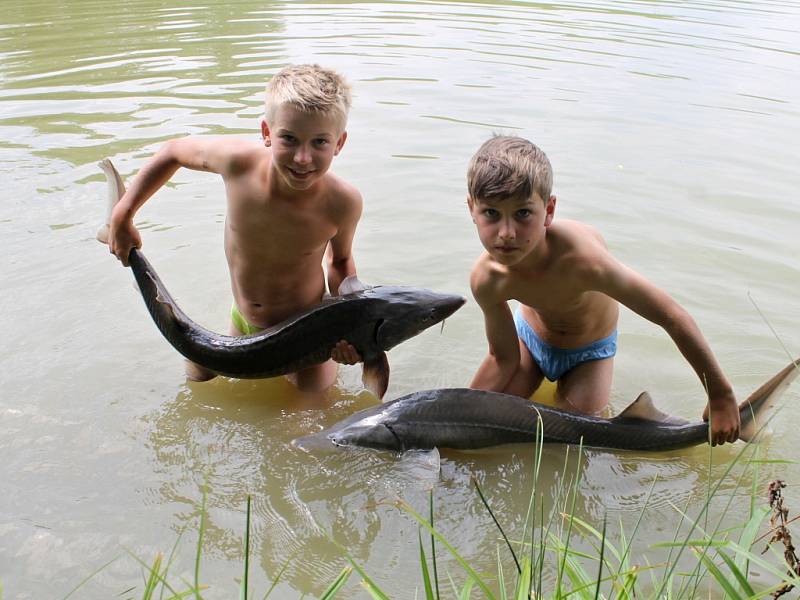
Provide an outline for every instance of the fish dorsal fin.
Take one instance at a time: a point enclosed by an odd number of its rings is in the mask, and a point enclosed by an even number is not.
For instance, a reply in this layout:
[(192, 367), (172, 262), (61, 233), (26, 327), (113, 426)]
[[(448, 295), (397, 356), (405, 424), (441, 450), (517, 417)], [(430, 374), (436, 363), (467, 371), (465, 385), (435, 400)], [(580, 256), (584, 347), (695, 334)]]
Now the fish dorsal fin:
[(351, 275), (344, 279), (339, 286), (338, 295), (344, 295), (363, 291), (371, 287), (360, 281), (356, 275)]
[(645, 391), (640, 394), (637, 399), (618, 415), (611, 420), (615, 421), (631, 419), (635, 419), (671, 425), (686, 425), (688, 421), (679, 417), (669, 415), (656, 408), (649, 393)]

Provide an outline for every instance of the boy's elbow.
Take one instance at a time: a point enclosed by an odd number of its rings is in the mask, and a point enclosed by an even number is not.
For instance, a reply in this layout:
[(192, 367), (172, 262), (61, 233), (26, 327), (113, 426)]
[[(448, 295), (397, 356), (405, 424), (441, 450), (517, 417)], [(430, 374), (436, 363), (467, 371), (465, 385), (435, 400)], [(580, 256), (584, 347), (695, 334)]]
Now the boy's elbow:
[(348, 271), (354, 265), (354, 261), (352, 255), (340, 256), (334, 256), (330, 254), (327, 260), (327, 265), (330, 270), (334, 270), (342, 272)]

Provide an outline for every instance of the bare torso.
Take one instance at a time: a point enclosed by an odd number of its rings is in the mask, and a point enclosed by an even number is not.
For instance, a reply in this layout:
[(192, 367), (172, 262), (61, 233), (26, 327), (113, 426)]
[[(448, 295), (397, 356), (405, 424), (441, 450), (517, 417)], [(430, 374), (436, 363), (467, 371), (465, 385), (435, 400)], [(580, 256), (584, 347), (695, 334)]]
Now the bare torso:
[(604, 294), (587, 288), (586, 279), (583, 275), (587, 269), (592, 269), (594, 257), (607, 254), (607, 249), (600, 235), (592, 227), (572, 221), (558, 220), (550, 226), (547, 233), (547, 252), (534, 266), (524, 263), (510, 268), (494, 263), (486, 254), (481, 260), (489, 261), (489, 268), (495, 270), (498, 278), (498, 293), (506, 300), (518, 300), (522, 314), (543, 341), (559, 348), (577, 348), (608, 336), (616, 329), (619, 311), (617, 301)]
[(271, 157), (270, 152), (259, 145), (253, 145), (253, 164), (239, 175), (225, 177), (227, 200), (227, 216), (225, 230), (225, 251), (230, 273), (234, 301), (244, 317), (255, 326), (268, 327), (319, 303), (325, 291), (324, 274), (321, 263), (328, 243), (338, 232), (337, 215), (341, 213), (340, 204), (347, 201), (342, 182), (328, 172), (316, 188), (299, 195), (286, 196), (274, 193), (268, 182)]

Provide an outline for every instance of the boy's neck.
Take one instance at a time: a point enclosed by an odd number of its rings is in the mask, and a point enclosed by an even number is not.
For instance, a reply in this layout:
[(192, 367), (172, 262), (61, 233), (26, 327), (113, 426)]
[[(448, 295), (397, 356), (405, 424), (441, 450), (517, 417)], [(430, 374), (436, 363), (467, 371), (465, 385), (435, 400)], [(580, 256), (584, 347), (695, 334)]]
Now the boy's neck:
[(549, 228), (548, 228), (539, 243), (517, 263), (506, 267), (510, 272), (529, 273), (533, 271), (542, 271), (546, 266), (550, 256), (549, 240), (548, 239)]

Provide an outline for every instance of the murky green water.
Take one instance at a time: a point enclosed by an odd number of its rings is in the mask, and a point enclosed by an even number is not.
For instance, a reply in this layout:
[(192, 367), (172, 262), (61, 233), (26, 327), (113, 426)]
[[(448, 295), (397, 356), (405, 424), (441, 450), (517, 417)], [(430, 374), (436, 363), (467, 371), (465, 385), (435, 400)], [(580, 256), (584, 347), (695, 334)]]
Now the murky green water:
[[(333, 169), (360, 188), (367, 204), (354, 246), (360, 275), (365, 281), (425, 286), (468, 295), (468, 270), (481, 249), (465, 207), (464, 167), (477, 146), (494, 131), (524, 135), (546, 149), (554, 166), (559, 215), (585, 220), (602, 230), (614, 254), (668, 290), (694, 314), (742, 398), (787, 362), (786, 353), (755, 307), (759, 307), (790, 353), (800, 355), (800, 249), (796, 143), (799, 136), (800, 4), (788, 1), (616, 2), (591, 0), (560, 4), (508, 2), (126, 2), (32, 0), (0, 7), (0, 275), (0, 373), (0, 573), (5, 599), (62, 597), (97, 567), (128, 549), (149, 560), (158, 549), (168, 553), (180, 527), (195, 522), (204, 481), (208, 490), (209, 518), (202, 575), (212, 585), (207, 598), (230, 598), (237, 592), (246, 495), (254, 495), (253, 586), (262, 592), (287, 558), (296, 554), (275, 594), (282, 599), (319, 594), (345, 563), (323, 532), (328, 532), (398, 598), (414, 598), (418, 584), (417, 526), (390, 503), (401, 496), (421, 510), (433, 485), (440, 528), (474, 565), (493, 571), (496, 533), (469, 481), (476, 476), (508, 532), (519, 532), (526, 512), (533, 451), (522, 446), (473, 455), (444, 454), (439, 478), (393, 456), (368, 451), (309, 456), (288, 442), (374, 402), (360, 387), (360, 369), (344, 368), (330, 409), (298, 406), (285, 382), (225, 381), (189, 386), (183, 378), (181, 359), (157, 333), (126, 271), (93, 238), (105, 210), (105, 185), (95, 162), (108, 155), (129, 178), (164, 139), (185, 134), (226, 133), (257, 137), (264, 81), (288, 62), (319, 62), (342, 70), (355, 86), (348, 142)], [(146, 252), (189, 315), (211, 328), (224, 330), (230, 299), (222, 247), (223, 185), (211, 175), (183, 171), (138, 214)], [(579, 516), (631, 527), (654, 480), (655, 486), (636, 552), (673, 536), (678, 519), (672, 504), (697, 510), (709, 481), (706, 448), (665, 455), (588, 451), (581, 473)], [(622, 317), (613, 403), (619, 409), (646, 388), (671, 412), (698, 419), (703, 405), (701, 386), (663, 331), (626, 312)], [(485, 351), (479, 309), (471, 302), (439, 330), (427, 332), (391, 352), (390, 398), (422, 388), (465, 385)], [(142, 583), (132, 559), (122, 558), (93, 579), (79, 597), (107, 599)], [(792, 390), (767, 450), (771, 458), (794, 459), (799, 389)], [(540, 485), (550, 494), (576, 471), (563, 469), (565, 447), (547, 448)], [(787, 504), (800, 507), (800, 470), (796, 465), (766, 467), (756, 484), (778, 475), (788, 480)], [(186, 534), (173, 572), (192, 574), (195, 536)], [(719, 475), (739, 446), (715, 451), (711, 473)], [(729, 482), (714, 507), (718, 514), (735, 490)], [(732, 522), (748, 503), (737, 496)], [(345, 597), (364, 594), (354, 582)]]

